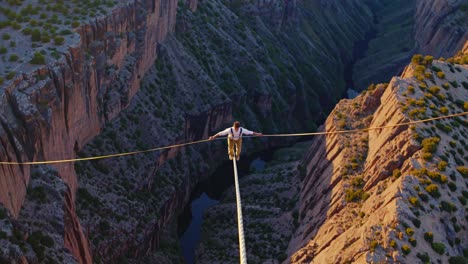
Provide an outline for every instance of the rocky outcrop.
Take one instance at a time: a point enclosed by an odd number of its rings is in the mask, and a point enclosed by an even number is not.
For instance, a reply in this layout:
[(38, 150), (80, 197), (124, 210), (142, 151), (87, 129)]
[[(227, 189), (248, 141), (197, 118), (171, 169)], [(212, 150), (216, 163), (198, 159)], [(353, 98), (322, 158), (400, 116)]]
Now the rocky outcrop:
[(401, 73), (408, 61), (414, 53), (430, 54), (435, 57), (450, 57), (460, 50), (468, 37), (468, 24), (465, 18), (467, 14), (466, 8), (467, 2), (463, 0), (424, 0), (408, 1), (400, 0), (396, 1), (380, 0), (369, 4), (374, 15), (374, 24), (375, 34), (370, 38), (369, 47), (357, 47), (361, 49), (368, 49), (356, 62), (352, 70), (354, 85), (353, 89), (360, 91), (364, 89), (372, 83), (384, 82), (393, 76)]
[(414, 30), (417, 47), (417, 51), (424, 54), (430, 54), (436, 57), (448, 57), (453, 56), (456, 51), (460, 50), (468, 39), (468, 25), (466, 21), (468, 1), (462, 0), (453, 1), (445, 0), (439, 0), (423, 1), (416, 1), (415, 25)]
[[(461, 153), (447, 152), (459, 137), (466, 137), (466, 120), (450, 120), (436, 121), (436, 126), (427, 123), (372, 130), (351, 134), (335, 134), (315, 139), (303, 161), (305, 172), (302, 176), (299, 216), (300, 224), (289, 246), (290, 262), (295, 263), (381, 263), (407, 263), (425, 259), (438, 260), (447, 263), (449, 258), (462, 255), (462, 250), (468, 246), (462, 238), (466, 236), (466, 232), (455, 226), (464, 222), (462, 209), (466, 203), (458, 187), (466, 181), (458, 170), (467, 164)], [(341, 101), (329, 116), (322, 129), (328, 131), (390, 125), (435, 116), (466, 111), (463, 105), (468, 99), (467, 90), (460, 89), (456, 83), (463, 82), (468, 69), (468, 65), (454, 65), (437, 61), (432, 62), (429, 58), (415, 69), (416, 65), (409, 66), (402, 76), (393, 78), (389, 84), (375, 86), (354, 99)], [(415, 77), (422, 68), (424, 77), (418, 81)]]
[[(80, 38), (79, 44), (70, 48), (63, 58), (33, 72), (23, 73), (15, 80), (6, 84), (1, 90), (1, 107), (0, 114), (2, 125), (0, 136), (2, 144), (0, 151), (1, 160), (16, 162), (73, 158), (73, 154), (100, 132), (105, 123), (113, 118), (129, 104), (130, 100), (139, 89), (140, 79), (154, 62), (157, 55), (157, 45), (174, 29), (177, 1), (162, 1), (147, 0), (128, 3), (113, 10), (111, 14), (82, 26), (77, 31)], [(24, 200), (29, 180), (30, 166), (2, 165), (0, 201), (17, 217)], [(79, 223), (73, 211), (74, 195), (77, 185), (77, 180), (72, 162), (54, 165), (70, 188), (70, 196), (66, 206), (69, 208), (69, 226), (74, 229), (65, 235), (66, 243), (80, 261), (81, 249), (75, 248), (84, 238), (80, 231)], [(83, 250), (87, 251), (86, 245), (82, 243)], [(91, 262), (89, 258), (80, 262)]]

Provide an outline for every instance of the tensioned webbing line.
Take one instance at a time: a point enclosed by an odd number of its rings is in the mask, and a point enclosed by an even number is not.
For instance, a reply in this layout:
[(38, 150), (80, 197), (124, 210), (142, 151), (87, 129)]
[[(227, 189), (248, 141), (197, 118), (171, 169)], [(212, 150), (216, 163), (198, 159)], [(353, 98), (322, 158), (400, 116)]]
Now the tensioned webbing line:
[[(127, 156), (158, 151), (168, 149), (180, 147), (197, 144), (210, 141), (209, 139), (202, 140), (172, 145), (144, 150), (127, 152), (96, 156), (79, 158), (74, 158), (58, 160), (40, 161), (22, 162), (18, 162), (0, 161), (0, 165), (31, 165), (52, 164), (69, 162), (84, 161), (103, 159), (115, 157)], [(436, 117), (420, 120), (401, 123), (392, 125), (388, 125), (373, 127), (359, 129), (347, 130), (340, 130), (325, 132), (296, 133), (288, 134), (266, 134), (262, 137), (279, 137), (302, 136), (306, 136), (329, 135), (336, 134), (355, 133), (368, 131), (403, 126), (427, 122), (443, 119), (456, 117), (466, 115), (468, 114), (468, 112), (463, 112), (454, 114)]]
[(242, 208), (240, 192), (239, 184), (238, 179), (238, 175), (236, 162), (236, 158), (233, 158), (234, 175), (235, 181), (236, 203), (237, 210), (238, 232), (239, 244), (240, 260), (240, 264), (247, 264), (247, 257), (245, 244), (244, 233), (243, 223)]

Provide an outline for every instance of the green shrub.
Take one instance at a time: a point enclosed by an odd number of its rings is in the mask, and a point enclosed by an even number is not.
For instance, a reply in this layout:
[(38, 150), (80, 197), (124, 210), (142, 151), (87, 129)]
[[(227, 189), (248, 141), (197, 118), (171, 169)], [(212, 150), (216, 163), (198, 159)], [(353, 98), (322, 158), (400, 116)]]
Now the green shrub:
[(30, 62), (32, 64), (38, 65), (43, 64), (47, 63), (46, 62), (45, 56), (39, 52), (35, 52), (33, 57)]
[(462, 166), (460, 166), (456, 168), (459, 173), (465, 178), (468, 178), (468, 167)]
[(351, 185), (357, 188), (359, 188), (363, 187), (365, 183), (362, 177), (356, 177), (351, 180)]
[(7, 81), (8, 80), (12, 80), (16, 75), (16, 72), (12, 71), (10, 72), (8, 72), (6, 76)]
[(421, 221), (419, 219), (415, 218), (413, 219), (412, 220), (412, 221), (415, 227), (418, 228), (420, 227), (421, 223)]
[(5, 33), (2, 35), (2, 39), (5, 40), (9, 40), (11, 37), (9, 33)]
[(5, 46), (1, 46), (0, 49), (0, 54), (4, 54), (7, 53), (8, 50), (7, 49)]
[(421, 54), (416, 54), (412, 57), (411, 62), (412, 64), (416, 65), (420, 65), (422, 61), (423, 57)]
[(345, 198), (347, 202), (357, 202), (361, 200), (366, 200), (369, 196), (369, 194), (360, 189), (359, 190), (351, 189), (346, 189), (345, 194)]
[(431, 185), (426, 186), (425, 190), (432, 196), (436, 198), (439, 198), (440, 197), (440, 193), (438, 189), (438, 186), (434, 184), (429, 184)]
[(443, 79), (445, 78), (445, 73), (443, 72), (437, 72), (437, 74), (438, 78)]
[(431, 86), (428, 90), (430, 93), (434, 95), (440, 92), (440, 87), (436, 86)]
[(457, 88), (459, 87), (459, 85), (457, 81), (451, 81), (449, 82), (452, 87)]
[(427, 252), (424, 252), (424, 254), (420, 253), (417, 253), (417, 257), (422, 261), (424, 262), (422, 263), (430, 263), (430, 258)]
[(398, 247), (398, 246), (395, 240), (391, 240), (389, 244), (389, 246), (395, 249)]
[(410, 244), (414, 247), (418, 246), (417, 245), (417, 242), (415, 238), (414, 237), (410, 237), (408, 241), (409, 241)]
[(441, 113), (446, 115), (447, 113), (448, 115), (449, 109), (448, 108), (444, 106), (445, 107), (440, 107), (439, 110)]
[(374, 252), (378, 245), (379, 245), (378, 241), (374, 240), (373, 239), (370, 243), (370, 252)]
[(408, 236), (412, 236), (414, 234), (414, 230), (411, 228), (406, 228), (406, 233)]
[(61, 45), (63, 44), (65, 39), (63, 39), (65, 38), (60, 36), (56, 36), (55, 35), (54, 40), (55, 45)]
[(457, 187), (455, 183), (453, 182), (449, 182), (448, 185), (449, 189), (453, 192), (455, 192), (457, 189)]
[(432, 245), (431, 245), (433, 250), (440, 255), (443, 255), (445, 251), (445, 245), (442, 243), (432, 243)]
[(466, 198), (462, 196), (458, 196), (459, 201), (465, 206), (467, 203), (467, 198)]
[(431, 171), (428, 171), (427, 173), (428, 177), (429, 177), (437, 182), (444, 184), (448, 182), (448, 177), (440, 173)]
[(31, 35), (33, 31), (31, 28), (24, 28), (22, 31), (23, 34), (27, 35)]
[(1, 86), (4, 82), (4, 78), (2, 77), (0, 77), (0, 84)]
[(17, 61), (19, 57), (15, 54), (11, 54), (9, 58), (9, 61), (12, 62), (16, 62)]
[(445, 171), (448, 164), (446, 161), (440, 161), (438, 164), (438, 169), (441, 171)]
[(457, 210), (456, 206), (452, 203), (444, 201), (441, 201), (441, 202), (439, 206), (440, 209), (444, 211), (451, 212), (455, 212)]
[(468, 89), (468, 83), (464, 81), (462, 81), (462, 84), (465, 89)]
[(433, 153), (422, 153), (422, 158), (427, 161), (431, 160), (433, 155), (431, 154)]
[(400, 170), (399, 169), (395, 169), (393, 172), (393, 177), (395, 178), (399, 178), (402, 174)]
[(432, 243), (433, 241), (433, 233), (431, 232), (428, 232), (424, 233), (424, 238), (427, 242)]
[(408, 199), (411, 204), (416, 207), (419, 207), (420, 205), (419, 201), (417, 197), (411, 196), (412, 197), (408, 197), (410, 198)]
[(466, 258), (462, 256), (457, 256), (455, 257), (450, 257), (449, 260), (449, 264), (467, 264), (468, 262), (468, 258)]
[(50, 36), (46, 33), (42, 32), (44, 33), (41, 33), (41, 42), (44, 43), (49, 43), (50, 41)]
[(430, 137), (432, 138), (427, 138), (422, 140), (422, 148), (423, 152), (430, 153), (435, 153), (437, 150), (438, 145), (440, 141), (440, 138), (436, 137)]
[(33, 29), (31, 32), (31, 38), (33, 42), (36, 42), (41, 40), (41, 31), (40, 33), (39, 29)]
[(406, 244), (401, 247), (401, 248), (404, 255), (408, 255), (411, 251), (411, 247), (410, 249), (409, 245), (406, 245)]

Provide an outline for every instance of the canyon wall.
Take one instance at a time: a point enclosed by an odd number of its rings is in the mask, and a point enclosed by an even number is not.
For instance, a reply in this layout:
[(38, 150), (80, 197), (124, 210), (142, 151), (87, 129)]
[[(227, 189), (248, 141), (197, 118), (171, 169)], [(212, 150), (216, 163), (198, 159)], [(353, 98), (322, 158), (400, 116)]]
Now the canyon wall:
[(356, 62), (353, 71), (354, 89), (361, 91), (372, 83), (384, 82), (393, 76), (401, 73), (407, 62), (414, 53), (419, 53), (431, 55), (437, 58), (452, 56), (461, 49), (464, 43), (468, 40), (467, 1), (463, 0), (450, 1), (446, 0), (417, 0), (405, 1), (401, 0), (395, 1), (380, 0), (368, 2), (374, 14), (374, 33), (371, 37), (368, 48), (365, 53)]
[[(160, 55), (153, 66), (143, 79), (141, 92), (137, 94), (127, 110), (109, 124), (100, 135), (82, 150), (84, 157), (98, 153), (142, 149), (204, 138), (236, 119), (240, 120), (245, 127), (257, 131), (288, 131), (311, 126), (317, 118), (311, 110), (324, 111), (341, 92), (323, 89), (328, 85), (344, 87), (335, 74), (342, 71), (339, 58), (331, 56), (332, 51), (316, 45), (332, 45), (336, 53), (345, 47), (335, 45), (330, 36), (339, 24), (330, 26), (325, 33), (317, 28), (305, 35), (296, 24), (289, 24), (290, 33), (269, 25), (288, 24), (268, 16), (264, 19), (249, 6), (232, 7), (220, 1), (198, 3), (196, 13), (191, 12), (188, 6), (179, 6), (176, 33), (160, 45)], [(86, 163), (77, 166), (80, 185), (77, 198), (77, 210), (84, 227), (90, 235), (91, 247), (94, 257), (103, 262), (111, 262), (124, 257), (129, 260), (147, 258), (163, 262), (177, 245), (163, 253), (158, 248), (163, 243), (166, 249), (168, 245), (158, 239), (165, 227), (172, 225), (178, 212), (189, 201), (191, 190), (201, 180), (205, 179), (215, 166), (226, 159), (224, 139), (191, 148), (140, 156)], [(347, 41), (339, 45), (351, 45), (355, 36), (364, 33), (359, 29), (365, 26), (365, 18), (360, 17), (355, 20), (349, 15), (344, 21), (351, 21), (349, 31), (342, 31), (342, 37)], [(244, 153), (263, 150), (289, 141), (269, 141), (256, 139), (244, 141)], [(322, 75), (303, 75), (301, 71), (321, 72), (321, 67), (335, 69)], [(327, 37), (321, 42), (313, 43), (311, 37), (317, 33)], [(301, 47), (292, 41), (298, 36), (306, 41)], [(324, 25), (332, 13), (331, 7), (326, 16), (319, 19)], [(320, 67), (313, 65), (315, 56), (322, 58)], [(111, 230), (102, 230), (107, 223), (115, 228)], [(305, 105), (302, 100), (311, 100), (310, 105)], [(361, 11), (353, 1), (356, 13)], [(317, 82), (321, 87), (310, 87)], [(299, 18), (286, 19), (291, 22)], [(302, 67), (307, 62), (310, 66)]]
[[(0, 136), (2, 144), (0, 151), (1, 160), (15, 162), (74, 158), (74, 153), (100, 132), (105, 123), (113, 118), (126, 107), (139, 88), (141, 78), (153, 63), (157, 54), (157, 46), (175, 27), (177, 1), (161, 1), (146, 0), (126, 3), (112, 10), (111, 14), (93, 21), (76, 29), (80, 42), (70, 47), (61, 59), (31, 72), (24, 72), (15, 79), (4, 84), (1, 90), (2, 103), (0, 113), (2, 125)], [(14, 218), (19, 216), (25, 197), (30, 175), (30, 166), (2, 165), (0, 179), (1, 183), (0, 202), (9, 209)], [(89, 252), (82, 259), (78, 244), (83, 244), (86, 249), (86, 241), (81, 232), (81, 228), (74, 211), (74, 196), (77, 185), (77, 179), (72, 162), (54, 165), (69, 187), (68, 202), (70, 225), (77, 231), (65, 235), (65, 243), (82, 263), (91, 263)]]
[[(343, 77), (344, 65), (352, 59), (351, 47), (371, 29), (373, 15), (371, 9), (361, 1), (319, 0), (308, 1), (208, 2), (189, 1), (185, 3), (147, 0), (121, 3), (108, 14), (78, 28), (79, 41), (70, 47), (61, 59), (32, 71), (22, 73), (12, 80), (2, 83), (0, 119), (0, 159), (6, 161), (50, 160), (140, 150), (204, 138), (238, 118), (246, 128), (270, 133), (305, 130), (312, 131), (345, 92)], [(45, 257), (35, 238), (49, 236), (55, 243), (45, 251), (52, 260), (85, 263), (107, 263), (122, 259), (135, 262), (146, 256), (162, 262), (156, 249), (161, 246), (160, 235), (165, 227), (175, 223), (174, 217), (187, 202), (192, 188), (218, 164), (224, 152), (224, 142), (216, 141), (211, 144), (138, 156), (86, 162), (57, 164), (47, 168), (33, 167), (34, 184), (30, 184), (31, 170), (30, 166), (2, 165), (0, 201), (8, 210), (11, 222), (5, 232), (10, 240), (0, 239), (8, 251), (0, 252), (0, 256), (14, 256), (15, 261), (43, 261)], [(244, 142), (247, 151), (257, 151), (289, 141), (259, 141)], [(45, 228), (44, 223), (33, 219), (36, 211), (53, 226)], [(62, 191), (51, 196), (43, 191), (57, 187)], [(46, 230), (44, 234), (28, 239), (37, 230)], [(51, 188), (46, 181), (55, 183)]]
[[(450, 258), (463, 258), (463, 251), (468, 247), (464, 213), (466, 205), (466, 194), (462, 188), (466, 183), (466, 157), (454, 146), (461, 145), (466, 146), (466, 117), (446, 119), (431, 122), (365, 131), (351, 134), (335, 134), (315, 139), (304, 158), (299, 210), (300, 224), (289, 246), (290, 263), (402, 263), (432, 260), (447, 263)], [(332, 131), (389, 125), (466, 111), (466, 103), (468, 99), (466, 76), (468, 69), (467, 61), (459, 60), (464, 65), (428, 60), (417, 61), (408, 66), (401, 77), (394, 77), (390, 83), (373, 86), (355, 99), (340, 101), (323, 126), (323, 131)]]
[(468, 11), (468, 1), (464, 0), (453, 1), (434, 0), (430, 1), (417, 1), (416, 6), (414, 36), (416, 43), (416, 50), (420, 53), (433, 55), (435, 57), (450, 57), (460, 50), (468, 39), (468, 23), (467, 19)]

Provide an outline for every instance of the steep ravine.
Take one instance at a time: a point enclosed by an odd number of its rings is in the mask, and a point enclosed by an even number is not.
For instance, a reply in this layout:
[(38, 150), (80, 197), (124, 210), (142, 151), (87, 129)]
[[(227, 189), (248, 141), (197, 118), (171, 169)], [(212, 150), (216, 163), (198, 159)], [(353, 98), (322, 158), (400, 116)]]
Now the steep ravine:
[[(15, 161), (54, 159), (128, 151), (205, 138), (211, 133), (237, 119), (249, 128), (270, 133), (316, 129), (315, 122), (321, 122), (344, 92), (343, 66), (351, 57), (351, 47), (371, 26), (372, 12), (360, 1), (291, 1), (270, 3), (205, 2), (189, 1), (188, 5), (175, 2), (146, 0), (133, 2), (77, 29), (81, 43), (70, 48), (63, 58), (36, 71), (23, 73), (1, 86), (1, 159)], [(1, 208), (0, 260), (21, 262), (112, 263), (117, 260), (158, 262), (181, 258), (165, 245), (175, 233), (174, 219), (186, 203), (195, 184), (219, 164), (221, 155), (225, 155), (224, 142), (217, 141), (210, 144), (137, 156), (50, 166), (2, 166), (0, 201), (6, 209)], [(260, 140), (244, 144), (247, 149), (266, 149), (284, 142)], [(168, 252), (153, 251), (160, 247)]]
[(430, 54), (436, 58), (453, 56), (461, 48), (468, 39), (468, 27), (467, 10), (468, 0), (458, 0), (452, 1), (444, 0), (379, 0), (377, 1), (367, 1), (375, 15), (378, 19), (374, 25), (376, 32), (376, 36), (369, 44), (369, 48), (364, 56), (356, 62), (353, 73), (354, 89), (360, 91), (372, 83), (378, 83), (388, 81), (392, 76), (400, 74), (413, 54), (417, 53)]
[[(287, 30), (271, 31), (271, 21), (251, 18), (240, 19), (240, 14), (248, 11), (227, 6), (220, 2), (200, 3), (194, 14), (184, 5), (179, 6), (176, 34), (160, 45), (160, 57), (143, 79), (141, 93), (136, 95), (129, 108), (104, 129), (102, 134), (81, 151), (86, 155), (97, 153), (136, 149), (204, 138), (217, 129), (232, 122), (233, 116), (250, 129), (269, 132), (298, 130), (302, 128), (313, 129), (315, 121), (320, 119), (314, 113), (326, 110), (341, 93), (323, 88), (329, 85), (343, 88), (343, 82), (334, 75), (341, 66), (341, 61), (328, 61), (323, 65), (302, 67), (304, 61), (313, 62), (332, 53), (330, 49), (320, 50), (308, 40), (312, 34), (321, 34), (320, 39), (332, 43), (328, 37), (339, 25), (326, 26), (326, 30), (315, 28), (307, 34), (301, 32), (302, 25), (289, 24), (290, 34)], [(225, 149), (224, 142), (219, 141), (179, 151), (157, 153), (143, 156), (101, 161), (79, 167), (78, 212), (85, 228), (90, 235), (91, 248), (96, 261), (108, 262), (125, 257), (130, 260), (143, 257), (160, 245), (159, 235), (166, 225), (171, 223), (189, 199), (192, 188), (222, 160), (214, 157), (224, 157)], [(360, 18), (350, 24), (349, 32), (343, 32), (343, 38), (351, 38), (346, 44), (359, 35), (366, 19)], [(281, 142), (259, 140), (245, 143), (245, 151), (265, 149)], [(305, 46), (300, 48), (292, 41), (298, 37), (303, 38)], [(346, 7), (353, 7), (359, 15), (358, 6), (354, 2)], [(305, 74), (308, 70), (316, 71), (315, 75)], [(307, 100), (312, 103), (305, 104), (300, 100)], [(277, 122), (286, 118), (289, 122)]]

